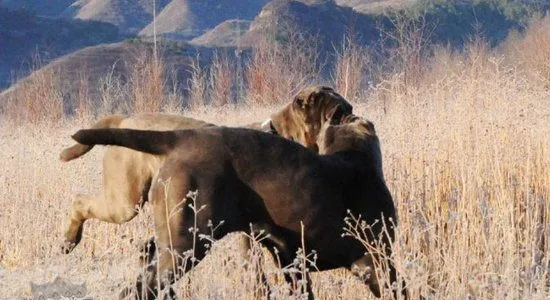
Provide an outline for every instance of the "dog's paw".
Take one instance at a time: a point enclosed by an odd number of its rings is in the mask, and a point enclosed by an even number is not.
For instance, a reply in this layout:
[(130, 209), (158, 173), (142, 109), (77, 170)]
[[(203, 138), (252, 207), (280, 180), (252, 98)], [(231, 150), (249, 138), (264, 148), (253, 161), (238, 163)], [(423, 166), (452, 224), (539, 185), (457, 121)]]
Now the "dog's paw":
[(61, 246), (61, 250), (63, 254), (68, 254), (73, 251), (77, 244), (74, 242), (68, 241), (64, 241), (62, 245)]

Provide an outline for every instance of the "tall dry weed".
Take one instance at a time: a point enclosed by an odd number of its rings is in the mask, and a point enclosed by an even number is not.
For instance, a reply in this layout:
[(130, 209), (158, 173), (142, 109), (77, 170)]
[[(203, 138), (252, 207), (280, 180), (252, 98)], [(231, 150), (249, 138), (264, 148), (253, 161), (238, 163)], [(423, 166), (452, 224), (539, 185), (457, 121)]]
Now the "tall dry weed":
[(542, 299), (548, 295), (549, 253), (548, 234), (550, 227), (550, 172), (550, 157), (547, 150), (549, 130), (543, 128), (548, 121), (549, 109), (544, 103), (550, 93), (544, 87), (521, 76), (480, 41), (473, 41), (463, 54), (444, 52), (438, 58), (448, 66), (447, 73), (436, 61), (424, 78), (422, 84), (404, 91), (390, 79), (372, 94), (369, 113), (379, 127), (385, 153), (385, 173), (399, 212), (398, 238), (395, 244), (401, 250), (394, 256), (411, 287), (413, 295), (430, 295), (435, 298)]
[(340, 48), (335, 49), (335, 62), (332, 76), (335, 87), (344, 98), (355, 101), (360, 99), (362, 91), (366, 90), (367, 86), (367, 78), (369, 78), (369, 67), (371, 64), (371, 58), (368, 48), (357, 43), (353, 36), (346, 36), (343, 40)]
[(8, 102), (6, 110), (9, 119), (17, 123), (24, 123), (28, 122), (35, 123), (39, 123), (43, 121), (58, 123), (64, 118), (64, 100), (61, 86), (60, 73), (63, 70), (52, 68), (47, 68), (41, 69), (43, 64), (38, 54), (33, 57), (33, 71), (29, 77), (19, 82), (19, 88), (8, 94)]
[(545, 81), (548, 86), (550, 83), (550, 47), (547, 46), (550, 45), (550, 15), (540, 19), (533, 19), (528, 28), (523, 34), (513, 33), (507, 40), (504, 46), (504, 51), (509, 61), (513, 64), (518, 64), (522, 69), (533, 77)]
[(165, 94), (165, 66), (163, 61), (156, 51), (144, 51), (137, 56), (129, 78), (132, 100), (132, 109), (134, 113), (155, 112), (160, 112)]
[(131, 111), (131, 102), (128, 100), (131, 94), (125, 81), (121, 77), (121, 76), (115, 73), (115, 69), (116, 65), (113, 65), (110, 71), (98, 80), (98, 85), (99, 103), (97, 103), (97, 110), (98, 114), (110, 114), (120, 112), (124, 112), (126, 113)]
[(300, 32), (293, 27), (292, 23), (285, 23), (280, 32), (277, 32), (276, 36), (268, 35), (255, 45), (252, 51), (252, 56), (245, 65), (246, 95), (246, 102), (256, 104), (279, 104), (287, 101), (298, 91), (315, 80), (319, 79), (320, 72), (319, 51), (314, 37)]
[(394, 73), (401, 73), (400, 77), (403, 81), (405, 85), (412, 86), (420, 82), (423, 74), (426, 58), (429, 52), (428, 42), (434, 29), (434, 25), (430, 25), (423, 14), (417, 16), (408, 14), (405, 12), (395, 12), (390, 15), (390, 20), (392, 24), (391, 29), (380, 28), (381, 32), (383, 49), (381, 54), (389, 68)]
[(229, 57), (227, 53), (220, 53), (216, 52), (212, 60), (209, 70), (209, 96), (211, 105), (221, 106), (234, 103), (235, 77), (235, 73), (236, 71), (234, 65)]
[(208, 70), (206, 67), (202, 66), (199, 57), (196, 57), (192, 62), (190, 66), (190, 77), (187, 82), (188, 100), (188, 104), (191, 109), (197, 109), (207, 104), (208, 78)]
[(90, 91), (89, 76), (83, 72), (78, 73), (78, 82), (79, 82), (76, 94), (75, 105), (75, 114), (77, 118), (87, 118), (92, 117), (94, 113), (95, 107), (90, 96)]

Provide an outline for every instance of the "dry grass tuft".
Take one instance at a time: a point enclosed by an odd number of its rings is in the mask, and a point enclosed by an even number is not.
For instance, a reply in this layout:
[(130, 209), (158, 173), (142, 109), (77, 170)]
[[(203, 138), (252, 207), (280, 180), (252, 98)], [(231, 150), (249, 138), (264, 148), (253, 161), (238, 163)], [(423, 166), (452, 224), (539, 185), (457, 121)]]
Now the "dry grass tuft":
[[(43, 121), (56, 123), (62, 120), (64, 116), (63, 96), (60, 82), (57, 73), (61, 71), (51, 68), (47, 68), (42, 72), (36, 72), (20, 83), (24, 87), (20, 93), (15, 94), (13, 93), (9, 94), (6, 111), (11, 121), (19, 124), (45, 122)], [(33, 59), (33, 70), (39, 70), (43, 65), (37, 54)]]
[(274, 37), (267, 36), (258, 43), (253, 50), (252, 56), (246, 64), (244, 77), (246, 81), (246, 102), (252, 104), (280, 104), (285, 102), (301, 89), (320, 77), (319, 55), (314, 36), (306, 35), (297, 30), (289, 23)]
[(534, 19), (524, 34), (515, 33), (508, 40), (504, 47), (508, 55), (510, 60), (519, 63), (520, 67), (535, 79), (543, 80), (548, 85), (550, 85), (550, 49), (548, 46), (550, 43), (550, 15), (540, 19)]
[(207, 104), (206, 102), (208, 85), (207, 78), (208, 80), (208, 71), (205, 67), (201, 66), (200, 61), (198, 56), (191, 64), (191, 75), (188, 81), (188, 104), (191, 109), (197, 109)]
[(221, 106), (234, 103), (235, 101), (234, 93), (235, 85), (235, 73), (236, 71), (234, 65), (229, 57), (227, 53), (215, 53), (211, 63), (209, 75), (210, 75), (209, 83), (210, 87), (210, 103), (215, 106)]
[(335, 87), (344, 98), (354, 101), (359, 100), (362, 95), (363, 90), (368, 83), (366, 81), (369, 75), (368, 73), (371, 62), (371, 57), (367, 48), (358, 44), (353, 37), (348, 36), (343, 41), (340, 49), (336, 49), (336, 59), (332, 76)]
[(162, 107), (163, 101), (165, 94), (165, 68), (163, 60), (154, 52), (143, 51), (137, 58), (134, 67), (131, 71), (130, 84), (131, 93), (130, 94), (133, 101), (132, 110), (134, 113), (153, 112), (160, 112)]

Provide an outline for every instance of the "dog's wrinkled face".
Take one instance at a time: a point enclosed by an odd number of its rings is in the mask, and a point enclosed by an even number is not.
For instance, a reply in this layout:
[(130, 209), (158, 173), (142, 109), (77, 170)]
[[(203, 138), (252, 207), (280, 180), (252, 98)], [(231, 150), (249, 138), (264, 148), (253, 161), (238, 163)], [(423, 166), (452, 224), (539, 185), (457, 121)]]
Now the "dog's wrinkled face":
[[(322, 126), (330, 122), (338, 125), (343, 117), (352, 114), (353, 107), (340, 95), (331, 88), (323, 86), (313, 86), (303, 90), (295, 96), (292, 105), (293, 110), (295, 111), (297, 120), (303, 128), (303, 134), (304, 146), (317, 150), (317, 138), (321, 130)], [(339, 107), (338, 114), (333, 116), (332, 113), (335, 107)]]

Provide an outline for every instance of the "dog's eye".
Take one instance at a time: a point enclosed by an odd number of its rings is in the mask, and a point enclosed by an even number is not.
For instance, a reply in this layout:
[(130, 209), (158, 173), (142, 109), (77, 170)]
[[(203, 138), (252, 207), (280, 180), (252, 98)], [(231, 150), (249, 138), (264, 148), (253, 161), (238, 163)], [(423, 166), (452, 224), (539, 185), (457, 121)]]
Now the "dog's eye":
[(299, 98), (300, 97), (295, 97), (294, 101), (295, 105), (299, 106), (297, 107), (302, 107), (303, 105), (303, 99)]

